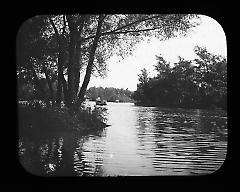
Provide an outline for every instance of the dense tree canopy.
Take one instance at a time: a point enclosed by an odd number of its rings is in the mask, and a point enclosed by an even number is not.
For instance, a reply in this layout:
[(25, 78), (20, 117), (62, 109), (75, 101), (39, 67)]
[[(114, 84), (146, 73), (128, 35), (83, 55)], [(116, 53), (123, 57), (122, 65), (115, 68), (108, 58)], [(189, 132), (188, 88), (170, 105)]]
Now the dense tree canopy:
[[(19, 85), (26, 83), (31, 83), (40, 94), (40, 97), (48, 103), (51, 101), (59, 105), (62, 100), (70, 107), (79, 105), (83, 101), (91, 75), (97, 75), (104, 76), (107, 68), (106, 64), (106, 60), (114, 54), (124, 57), (131, 54), (136, 44), (141, 41), (144, 37), (157, 37), (161, 40), (167, 39), (179, 35), (185, 35), (190, 28), (198, 25), (193, 18), (197, 18), (197, 15), (171, 14), (121, 14), (79, 15), (75, 15), (42, 15), (33, 17), (24, 22), (19, 30), (17, 40), (17, 76)], [(80, 74), (85, 73), (83, 82), (80, 83)], [(43, 84), (48, 88), (43, 89)], [(42, 78), (46, 82), (41, 83)]]
[(199, 108), (220, 107), (226, 109), (227, 107), (227, 62), (225, 57), (209, 53), (205, 47), (196, 46), (194, 51), (199, 58), (192, 60), (186, 60), (180, 56), (178, 61), (172, 68), (170, 65), (161, 55), (156, 57), (158, 61), (155, 67), (155, 69), (158, 73), (156, 77), (150, 78), (144, 78), (149, 80), (143, 81), (143, 77), (147, 74), (146, 69), (142, 70), (139, 76), (139, 82), (137, 90), (134, 92), (133, 97), (139, 105), (163, 106), (170, 107), (188, 107)]

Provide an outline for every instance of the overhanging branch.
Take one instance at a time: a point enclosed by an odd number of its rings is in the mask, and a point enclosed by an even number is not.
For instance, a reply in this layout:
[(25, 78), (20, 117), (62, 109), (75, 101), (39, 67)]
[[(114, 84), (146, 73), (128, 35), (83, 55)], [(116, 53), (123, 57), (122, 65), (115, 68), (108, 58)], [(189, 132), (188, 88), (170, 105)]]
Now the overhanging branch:
[(127, 24), (116, 29), (111, 32), (115, 32), (130, 26), (135, 24), (138, 23), (149, 20), (151, 19), (161, 17), (158, 15), (156, 16), (154, 16), (142, 19), (134, 21), (134, 22)]
[(59, 35), (59, 33), (51, 17), (48, 17), (49, 20), (53, 28), (56, 35)]
[[(157, 27), (155, 28), (151, 28), (136, 30), (129, 30), (123, 31), (109, 32), (102, 33), (101, 36), (103, 36), (113, 34), (120, 34), (133, 33), (144, 32), (153, 30), (152, 31), (163, 28), (161, 27)], [(84, 38), (83, 41), (87, 41), (88, 40), (94, 38), (94, 36), (92, 36), (90, 37)]]
[(133, 33), (143, 32), (160, 29), (163, 27), (158, 27), (156, 28), (151, 28), (136, 30), (129, 30), (116, 32), (110, 33), (106, 33), (103, 35), (114, 34), (118, 34)]
[[(118, 31), (125, 28), (126, 28), (135, 24), (138, 23), (149, 20), (155, 18), (162, 17), (158, 15), (159, 16), (154, 16), (138, 20), (133, 22), (120, 27), (116, 29), (111, 31), (105, 32), (102, 33), (101, 36), (112, 34), (118, 34), (132, 32), (139, 32), (153, 30), (158, 29), (160, 28), (154, 28), (141, 30), (133, 31)], [(84, 38), (84, 41), (91, 39), (95, 37), (95, 35), (93, 36), (91, 36)]]

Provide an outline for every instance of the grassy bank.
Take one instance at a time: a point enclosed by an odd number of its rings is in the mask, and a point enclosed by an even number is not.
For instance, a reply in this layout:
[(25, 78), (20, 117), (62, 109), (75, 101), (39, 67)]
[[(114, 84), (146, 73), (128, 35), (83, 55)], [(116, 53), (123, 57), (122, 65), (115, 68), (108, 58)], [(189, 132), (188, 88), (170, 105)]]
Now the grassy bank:
[(53, 134), (64, 131), (71, 132), (88, 132), (102, 130), (106, 125), (105, 121), (104, 112), (102, 108), (97, 108), (91, 109), (83, 106), (77, 111), (71, 111), (65, 107), (59, 108), (53, 107), (51, 108), (45, 107), (40, 104), (36, 102), (37, 103), (25, 104), (18, 104), (18, 125), (19, 135), (22, 136), (33, 137), (48, 134), (46, 135)]

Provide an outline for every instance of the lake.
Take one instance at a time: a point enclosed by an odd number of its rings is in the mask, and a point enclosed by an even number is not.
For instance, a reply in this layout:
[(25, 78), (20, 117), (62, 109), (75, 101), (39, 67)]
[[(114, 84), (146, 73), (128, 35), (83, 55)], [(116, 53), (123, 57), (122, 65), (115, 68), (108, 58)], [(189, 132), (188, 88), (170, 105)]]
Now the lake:
[[(108, 102), (106, 109), (107, 124), (111, 125), (100, 132), (87, 135), (82, 135), (75, 133), (69, 133), (63, 132), (50, 136), (36, 140), (31, 140), (28, 138), (19, 138), (19, 159), (23, 167), (29, 172), (35, 175), (48, 176), (144, 176), (179, 175), (199, 175), (212, 173), (220, 168), (225, 159), (227, 151), (227, 139), (228, 135), (227, 122), (227, 112), (219, 110), (185, 109), (180, 108), (176, 109), (152, 107), (146, 107), (136, 106), (132, 103), (112, 103)], [(94, 102), (90, 102), (91, 107)]]

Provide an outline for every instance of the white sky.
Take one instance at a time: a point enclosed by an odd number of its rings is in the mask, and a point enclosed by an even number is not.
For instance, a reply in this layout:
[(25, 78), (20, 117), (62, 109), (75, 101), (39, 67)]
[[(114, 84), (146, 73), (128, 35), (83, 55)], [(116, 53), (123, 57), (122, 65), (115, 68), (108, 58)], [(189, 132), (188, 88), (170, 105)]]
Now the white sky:
[(156, 74), (153, 65), (157, 64), (156, 55), (161, 54), (166, 61), (173, 63), (178, 61), (178, 55), (186, 59), (193, 59), (197, 57), (193, 50), (194, 46), (205, 46), (210, 53), (219, 54), (227, 57), (227, 47), (225, 34), (220, 24), (215, 20), (207, 16), (201, 16), (201, 24), (193, 29), (187, 36), (163, 41), (153, 38), (149, 43), (143, 42), (137, 47), (132, 56), (130, 56), (119, 62), (119, 57), (114, 56), (108, 60), (108, 70), (107, 75), (104, 79), (100, 78), (96, 78), (92, 76), (88, 86), (88, 88), (95, 86), (122, 88), (126, 89), (127, 88), (132, 91), (134, 91), (137, 89), (138, 77), (137, 75), (139, 74), (141, 69), (145, 67), (152, 77)]

